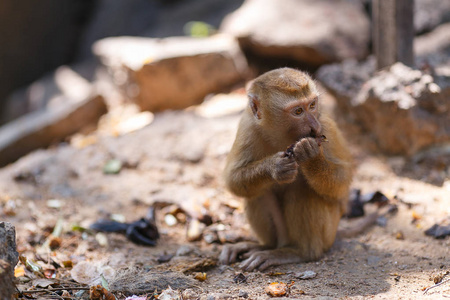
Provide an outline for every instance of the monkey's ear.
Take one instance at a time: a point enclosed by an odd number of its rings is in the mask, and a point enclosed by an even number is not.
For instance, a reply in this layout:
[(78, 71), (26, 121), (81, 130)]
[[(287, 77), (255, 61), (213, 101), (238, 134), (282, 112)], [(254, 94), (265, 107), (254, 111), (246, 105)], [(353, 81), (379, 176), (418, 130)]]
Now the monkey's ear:
[(248, 94), (249, 100), (249, 104), (251, 108), (254, 115), (258, 120), (261, 119), (260, 103), (256, 95), (252, 94)]

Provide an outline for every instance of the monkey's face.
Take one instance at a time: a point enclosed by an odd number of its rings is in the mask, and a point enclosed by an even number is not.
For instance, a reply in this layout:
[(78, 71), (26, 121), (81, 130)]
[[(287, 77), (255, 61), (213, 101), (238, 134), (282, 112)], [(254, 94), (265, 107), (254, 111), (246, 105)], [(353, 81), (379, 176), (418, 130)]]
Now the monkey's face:
[(285, 116), (284, 117), (287, 121), (287, 134), (293, 142), (305, 137), (317, 137), (321, 135), (322, 128), (319, 120), (319, 104), (317, 95), (312, 96), (300, 99), (296, 99), (292, 101), (285, 106), (283, 111)]

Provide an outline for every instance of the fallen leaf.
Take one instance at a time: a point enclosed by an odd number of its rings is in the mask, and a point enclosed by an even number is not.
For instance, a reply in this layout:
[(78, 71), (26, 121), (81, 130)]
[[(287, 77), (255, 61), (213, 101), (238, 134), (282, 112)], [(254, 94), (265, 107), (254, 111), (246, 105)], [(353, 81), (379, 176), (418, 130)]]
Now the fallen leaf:
[(404, 240), (404, 235), (402, 231), (398, 231), (395, 235), (395, 238), (399, 240)]
[(413, 219), (412, 221), (413, 223), (417, 222), (422, 219), (422, 216), (415, 211), (413, 209), (412, 214), (412, 219)]
[(62, 261), (63, 266), (66, 268), (73, 268), (73, 261), (71, 260), (65, 260), (67, 261)]
[(90, 300), (116, 300), (116, 297), (110, 292), (100, 285), (96, 285), (98, 286), (91, 286), (90, 289)]
[(157, 299), (160, 300), (182, 300), (182, 296), (181, 295), (178, 291), (174, 290), (169, 286), (168, 288), (161, 293)]
[(247, 277), (242, 273), (240, 273), (236, 275), (233, 279), (234, 282), (238, 284), (245, 283), (247, 281)]
[(46, 288), (56, 283), (55, 280), (52, 280), (44, 278), (40, 278), (38, 279), (34, 279), (32, 282), (33, 285), (37, 287), (44, 288)]
[(125, 300), (146, 300), (147, 298), (147, 296), (139, 296), (133, 295), (133, 296), (125, 298)]
[(206, 280), (207, 278), (207, 273), (201, 272), (195, 272), (197, 273), (193, 273), (194, 277), (194, 279), (195, 279), (202, 282)]
[(53, 251), (57, 249), (61, 246), (62, 239), (58, 237), (54, 237), (50, 239), (49, 244), (50, 249)]
[(286, 283), (280, 282), (274, 282), (267, 286), (265, 290), (268, 295), (275, 297), (281, 297), (287, 295), (289, 291), (289, 287)]
[(17, 277), (25, 276), (25, 270), (23, 266), (19, 266), (21, 267), (16, 267), (14, 271), (14, 276)]

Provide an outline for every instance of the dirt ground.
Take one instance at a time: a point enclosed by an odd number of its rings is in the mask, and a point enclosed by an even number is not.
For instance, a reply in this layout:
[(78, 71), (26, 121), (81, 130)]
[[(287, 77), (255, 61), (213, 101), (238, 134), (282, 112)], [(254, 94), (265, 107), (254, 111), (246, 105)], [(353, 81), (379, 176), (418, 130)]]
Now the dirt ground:
[[(19, 277), (19, 289), (58, 287), (75, 285), (74, 279), (81, 283), (93, 284), (96, 271), (102, 273), (108, 282), (108, 272), (117, 273), (120, 268), (139, 268), (156, 276), (145, 284), (147, 289), (157, 286), (166, 271), (178, 271), (177, 279), (168, 278), (172, 288), (181, 290), (187, 299), (246, 299), (269, 299), (264, 289), (272, 282), (293, 283), (287, 298), (310, 299), (440, 299), (450, 298), (450, 282), (431, 289), (425, 295), (423, 289), (433, 285), (433, 278), (450, 270), (450, 238), (436, 239), (425, 235), (424, 230), (450, 216), (450, 180), (446, 177), (440, 185), (427, 184), (428, 177), (418, 178), (423, 175), (402, 172), (399, 166), (408, 163), (404, 158), (383, 156), (375, 153), (363, 135), (350, 124), (340, 121), (351, 143), (357, 169), (352, 186), (364, 194), (380, 191), (390, 198), (398, 207), (398, 212), (387, 217), (364, 234), (354, 238), (337, 240), (331, 249), (320, 261), (274, 267), (264, 272), (244, 272), (247, 282), (237, 283), (234, 278), (240, 271), (237, 265), (216, 267), (215, 262), (222, 247), (221, 242), (251, 239), (252, 235), (243, 215), (242, 202), (225, 190), (221, 175), (226, 156), (233, 141), (245, 95), (238, 93), (227, 96), (222, 96), (223, 100), (182, 111), (159, 113), (150, 125), (138, 131), (115, 137), (100, 130), (46, 150), (35, 151), (17, 162), (0, 170), (0, 218), (16, 225), (18, 250), (25, 257), (36, 260), (44, 269), (53, 270), (53, 284), (37, 284), (35, 275), (27, 271)], [(76, 231), (73, 225), (86, 228), (98, 219), (113, 216), (130, 222), (145, 216), (149, 207), (156, 203), (157, 225), (162, 236), (155, 247), (136, 246), (119, 233), (99, 234)], [(190, 214), (194, 217), (210, 217), (212, 224), (206, 227), (199, 241), (187, 241), (185, 217)], [(128, 281), (122, 282), (113, 276), (109, 283), (116, 286), (118, 299), (125, 299), (126, 289), (146, 276), (141, 273), (127, 276)], [(58, 221), (64, 226), (56, 250), (49, 251), (45, 243)], [(118, 174), (104, 174), (103, 169), (107, 160), (118, 159), (124, 164)], [(238, 104), (236, 110), (228, 111), (221, 105), (230, 97)], [(313, 279), (299, 280), (298, 273), (311, 270), (317, 274)], [(323, 99), (325, 110), (333, 111), (333, 99), (326, 95)], [(62, 298), (49, 293), (31, 294), (39, 298)], [(195, 280), (196, 272), (206, 273), (206, 281)], [(62, 266), (64, 261), (69, 261), (75, 266), (55, 267), (51, 260)], [(169, 262), (161, 262), (163, 255), (175, 255)], [(177, 217), (174, 225), (167, 216), (171, 213)], [(343, 220), (341, 226), (347, 225), (353, 221)], [(86, 272), (83, 266), (94, 266)]]

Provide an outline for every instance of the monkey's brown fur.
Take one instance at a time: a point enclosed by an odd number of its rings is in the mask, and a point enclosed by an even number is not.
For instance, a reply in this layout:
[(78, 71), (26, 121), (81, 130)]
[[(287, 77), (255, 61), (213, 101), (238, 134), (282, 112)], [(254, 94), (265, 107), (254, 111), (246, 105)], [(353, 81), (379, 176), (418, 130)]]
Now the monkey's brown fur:
[[(283, 68), (268, 72), (255, 79), (248, 91), (249, 105), (241, 119), (235, 141), (228, 158), (224, 174), (227, 186), (232, 193), (245, 198), (245, 208), (248, 221), (260, 241), (260, 245), (247, 243), (225, 246), (219, 259), (223, 263), (233, 263), (242, 252), (247, 259), (241, 266), (247, 270), (267, 268), (272, 265), (314, 260), (320, 258), (331, 246), (335, 239), (339, 221), (345, 210), (348, 198), (349, 186), (352, 179), (352, 162), (345, 141), (333, 120), (321, 113), (316, 86), (310, 77), (304, 73), (293, 69)], [(284, 151), (291, 143), (295, 143), (293, 156), (286, 156)], [(316, 139), (325, 134), (327, 142), (321, 143)]]

